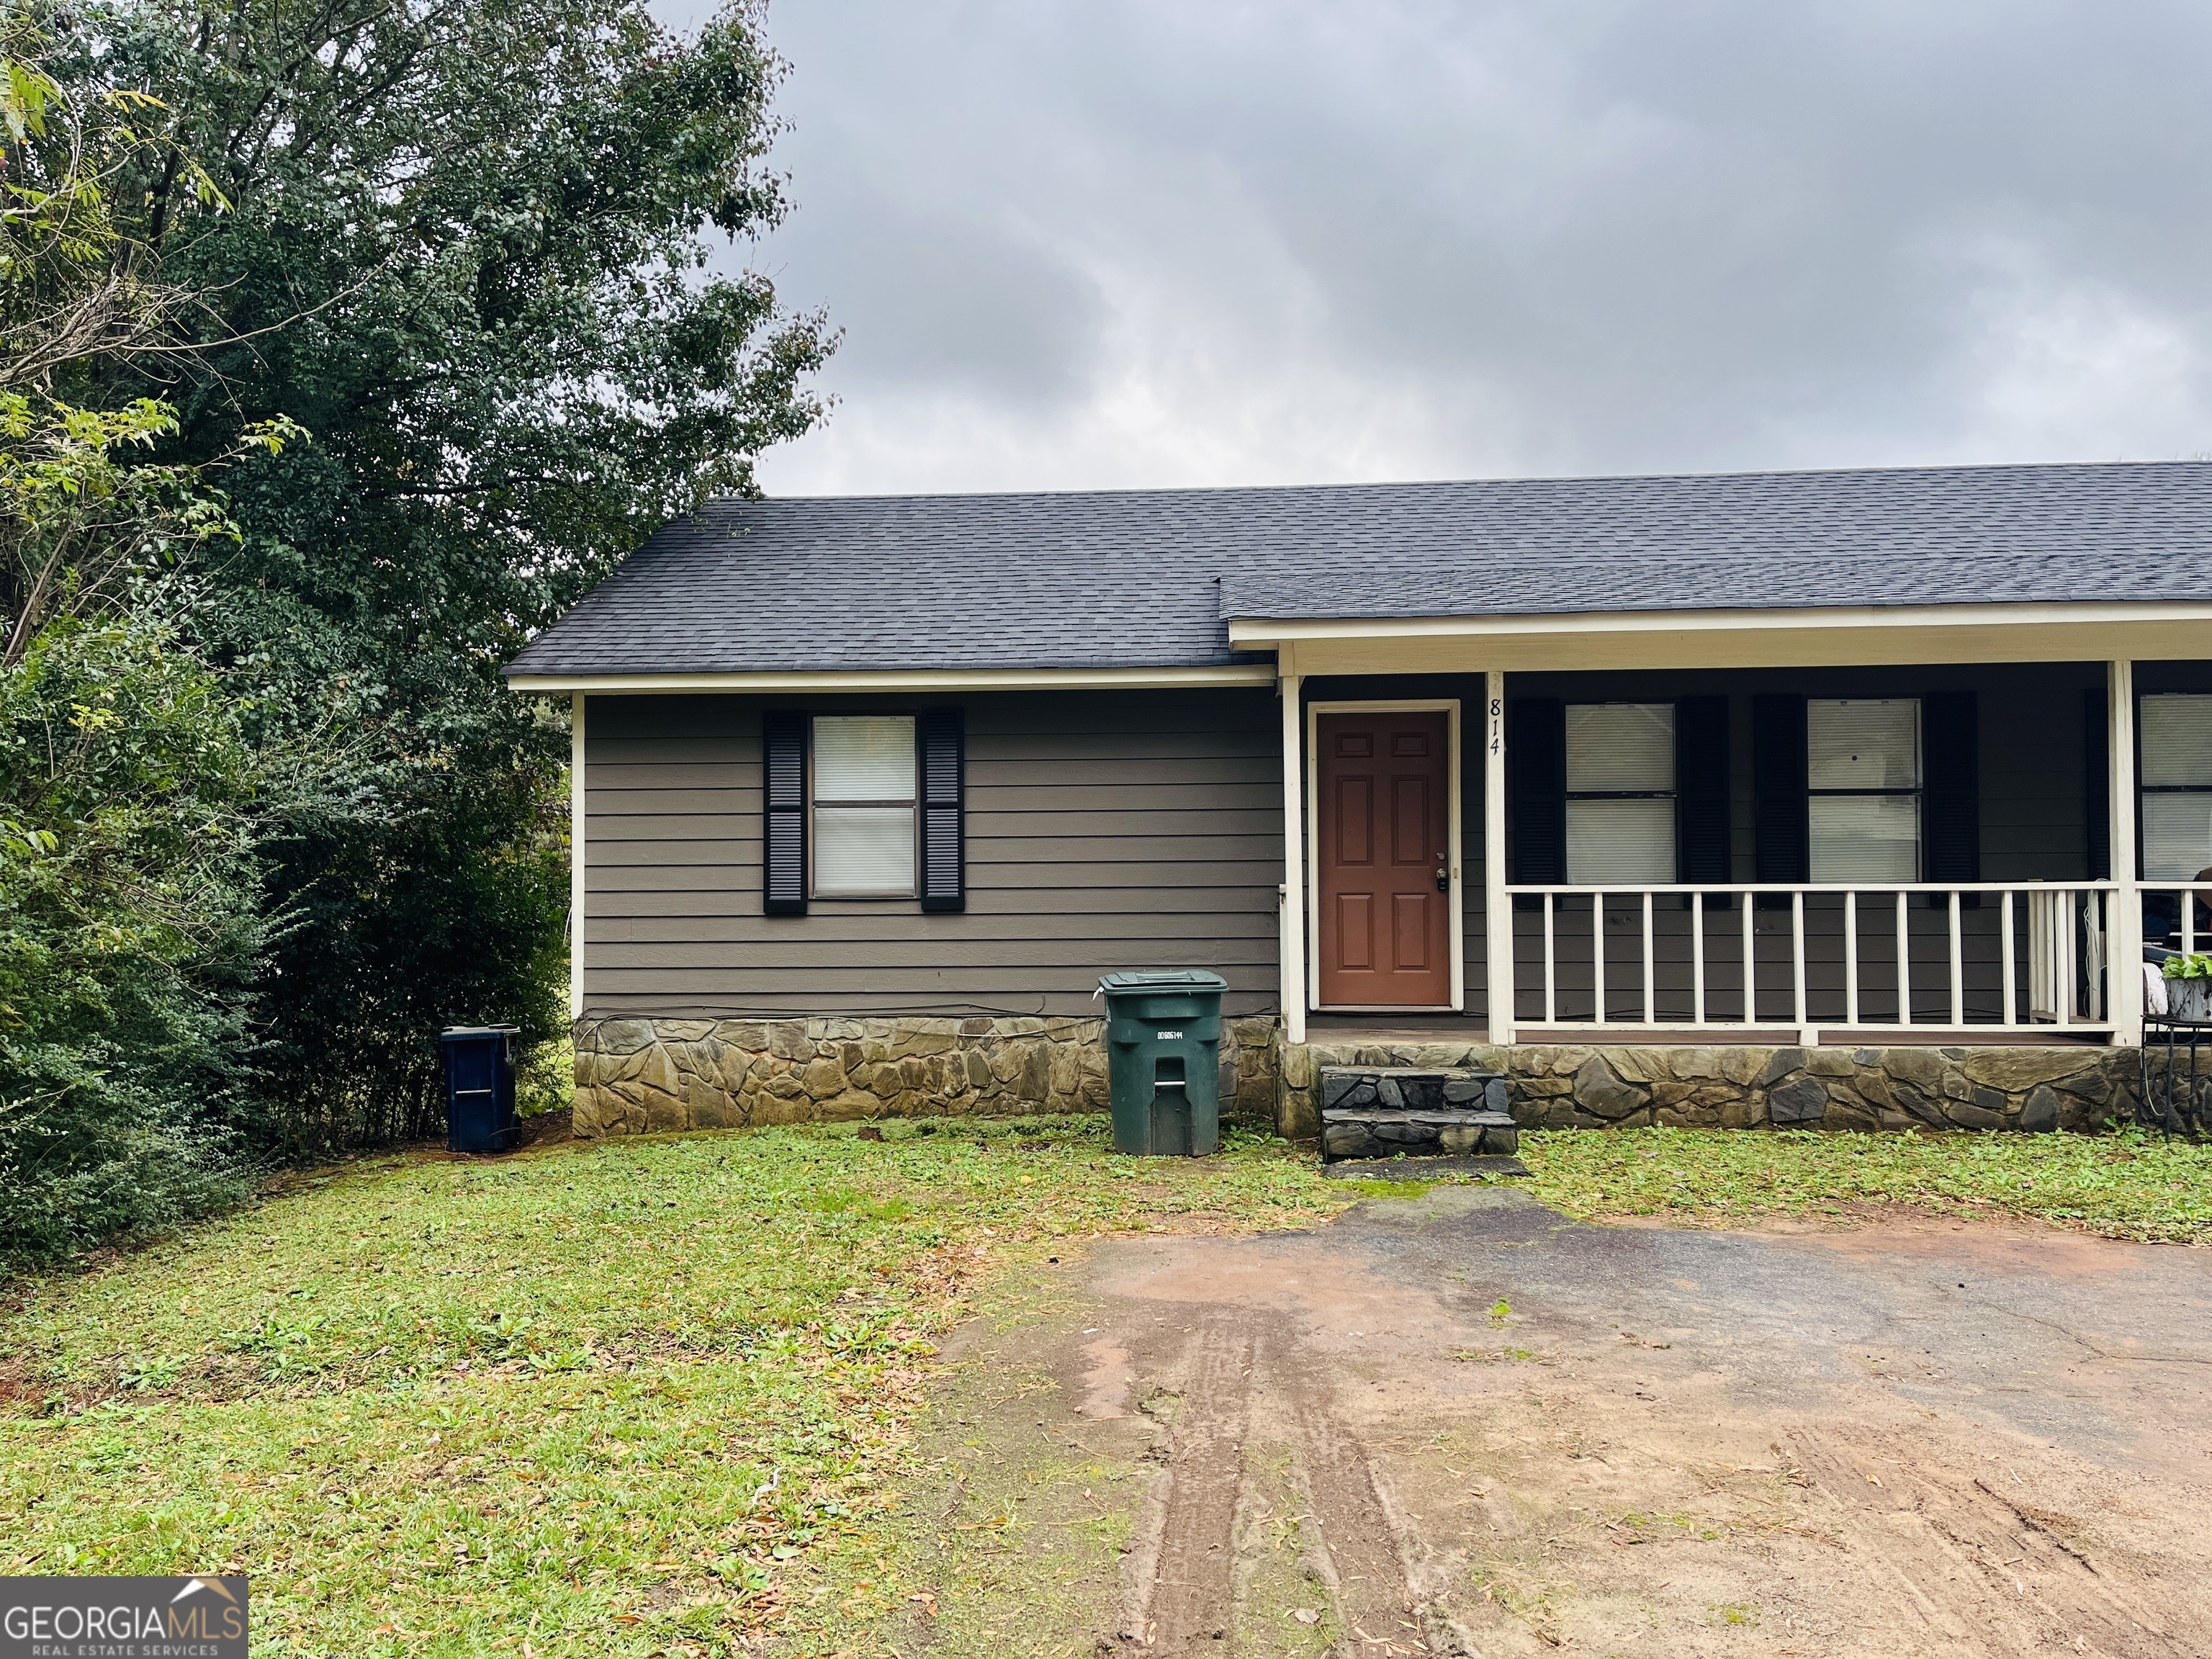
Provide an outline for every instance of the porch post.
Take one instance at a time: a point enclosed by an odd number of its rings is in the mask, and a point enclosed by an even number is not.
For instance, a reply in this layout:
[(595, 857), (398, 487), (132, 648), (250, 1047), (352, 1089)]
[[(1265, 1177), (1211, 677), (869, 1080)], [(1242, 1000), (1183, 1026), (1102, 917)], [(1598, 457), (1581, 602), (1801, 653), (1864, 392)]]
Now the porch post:
[(2107, 684), (2111, 874), (2117, 886), (2107, 926), (2107, 1015), (2114, 1023), (2113, 1043), (2133, 1047), (2141, 1042), (2143, 996), (2142, 976), (2142, 899), (2137, 887), (2135, 710), (2131, 660), (2114, 660), (2107, 664)]
[(580, 690), (571, 693), (572, 735), (570, 781), (571, 875), (569, 908), (569, 1010), (572, 1019), (580, 1018), (584, 1006), (586, 860), (586, 694)]
[(1484, 799), (1483, 819), (1485, 895), (1486, 984), (1488, 1037), (1492, 1045), (1510, 1045), (1515, 1040), (1513, 921), (1510, 895), (1506, 892), (1505, 821), (1504, 675), (1493, 670), (1486, 674), (1484, 708)]
[(1279, 647), (1279, 681), (1282, 713), (1283, 803), (1285, 878), (1281, 891), (1279, 925), (1280, 1000), (1286, 1042), (1301, 1045), (1306, 1041), (1305, 880), (1304, 842), (1303, 714), (1300, 676), (1296, 672), (1292, 646), (1286, 642)]

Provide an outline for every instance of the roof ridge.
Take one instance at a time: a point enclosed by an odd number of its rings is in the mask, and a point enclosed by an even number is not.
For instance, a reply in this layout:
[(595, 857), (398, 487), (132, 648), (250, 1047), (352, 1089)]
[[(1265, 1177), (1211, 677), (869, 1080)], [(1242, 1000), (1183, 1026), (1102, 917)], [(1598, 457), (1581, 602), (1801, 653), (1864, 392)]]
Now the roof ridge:
[(708, 497), (706, 505), (775, 505), (1024, 501), (1030, 501), (1313, 495), (1366, 491), (1419, 490), (1571, 485), (1679, 484), (1778, 480), (1933, 477), (1945, 476), (2198, 469), (2212, 472), (2212, 461), (2187, 459), (2150, 460), (2118, 459), (2096, 460), (1869, 465), (1841, 467), (1752, 468), (1704, 472), (1552, 473), (1261, 484), (1255, 483), (1117, 486), (1024, 490), (1013, 489), (744, 496), (728, 493)]

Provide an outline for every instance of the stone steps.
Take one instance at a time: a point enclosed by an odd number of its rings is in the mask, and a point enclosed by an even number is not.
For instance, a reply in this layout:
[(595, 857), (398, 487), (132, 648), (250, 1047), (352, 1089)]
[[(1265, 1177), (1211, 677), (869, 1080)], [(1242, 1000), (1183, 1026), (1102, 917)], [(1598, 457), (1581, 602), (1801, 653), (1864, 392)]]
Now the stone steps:
[(1323, 1159), (1515, 1153), (1518, 1146), (1518, 1133), (1509, 1110), (1506, 1081), (1498, 1074), (1464, 1068), (1346, 1067), (1323, 1067), (1319, 1078)]
[(1319, 1103), (1322, 1109), (1379, 1108), (1393, 1109), (1507, 1111), (1509, 1103), (1505, 1079), (1498, 1073), (1467, 1067), (1324, 1066), (1319, 1076)]

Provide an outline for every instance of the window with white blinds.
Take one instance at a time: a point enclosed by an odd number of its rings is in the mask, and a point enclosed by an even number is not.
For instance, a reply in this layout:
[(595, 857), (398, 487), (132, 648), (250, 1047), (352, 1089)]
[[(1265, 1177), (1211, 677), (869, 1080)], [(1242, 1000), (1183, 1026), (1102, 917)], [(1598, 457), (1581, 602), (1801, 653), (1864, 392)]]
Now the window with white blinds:
[(1676, 878), (1674, 707), (1667, 703), (1568, 703), (1565, 708), (1567, 880), (1577, 884), (1670, 884)]
[(2143, 876), (2146, 880), (2188, 881), (2212, 865), (2212, 696), (2196, 694), (2150, 694), (2141, 697), (2139, 708)]
[(817, 897), (909, 897), (915, 893), (915, 814), (916, 768), (915, 721), (912, 715), (817, 715), (811, 721), (812, 894)]
[(1912, 883), (1919, 879), (1922, 780), (1920, 702), (1917, 697), (1887, 699), (1809, 699), (1807, 707), (1810, 879), (1816, 884)]

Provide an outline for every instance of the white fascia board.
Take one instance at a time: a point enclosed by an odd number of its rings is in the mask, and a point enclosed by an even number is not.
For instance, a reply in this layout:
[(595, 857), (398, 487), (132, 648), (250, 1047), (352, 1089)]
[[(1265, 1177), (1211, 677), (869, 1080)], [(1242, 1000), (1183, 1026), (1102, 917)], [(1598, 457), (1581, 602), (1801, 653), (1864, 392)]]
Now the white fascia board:
[(1307, 673), (1436, 672), (1492, 667), (1517, 672), (1587, 669), (1789, 666), (2212, 657), (2212, 602), (2118, 602), (1595, 613), (1395, 618), (1242, 619), (1231, 622), (1231, 646), (1246, 650), (1297, 641)]
[(507, 680), (509, 690), (527, 694), (585, 692), (592, 695), (676, 693), (869, 693), (1087, 690), (1199, 689), (1274, 685), (1277, 672), (1272, 664), (1204, 667), (888, 671), (738, 673), (588, 674), (510, 674)]
[(1231, 646), (1256, 649), (1282, 640), (1394, 637), (1485, 637), (1621, 632), (1720, 632), (1794, 629), (1893, 629), (1936, 627), (2070, 625), (2212, 620), (2212, 601), (2045, 603), (1518, 614), (1431, 617), (1232, 619), (1229, 624)]

